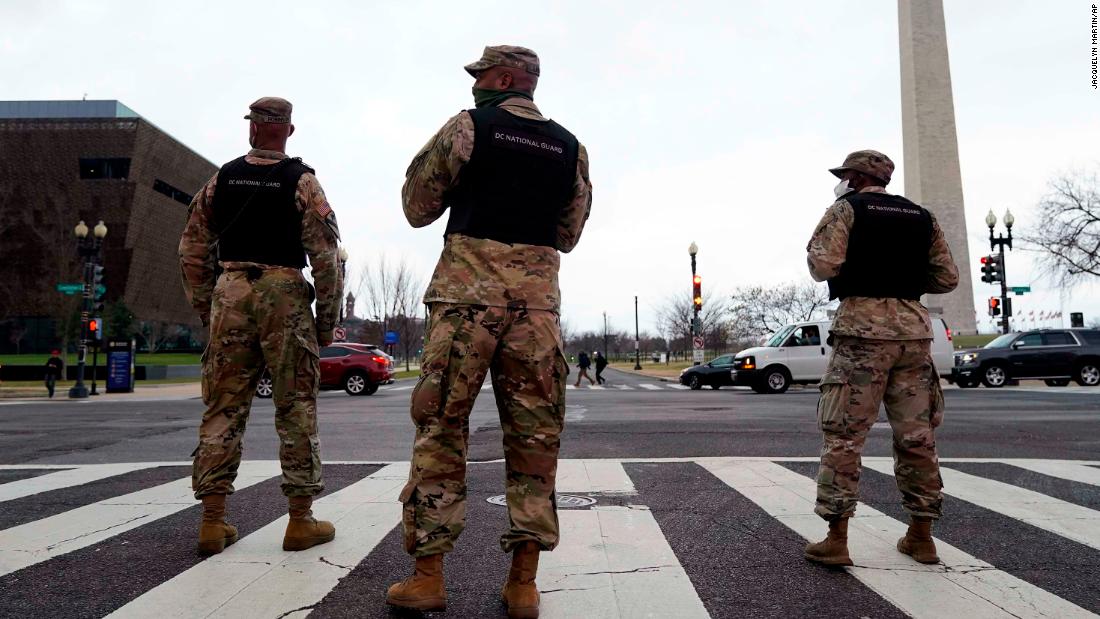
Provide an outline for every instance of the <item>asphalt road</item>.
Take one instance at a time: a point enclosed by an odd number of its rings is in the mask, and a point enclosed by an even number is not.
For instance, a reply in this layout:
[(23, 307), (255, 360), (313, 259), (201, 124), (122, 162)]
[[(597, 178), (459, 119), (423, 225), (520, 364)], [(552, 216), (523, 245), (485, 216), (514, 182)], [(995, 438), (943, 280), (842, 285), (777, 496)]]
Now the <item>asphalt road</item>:
[[(560, 454), (566, 458), (632, 458), (722, 456), (810, 456), (818, 454), (821, 440), (815, 424), (817, 388), (795, 388), (783, 395), (763, 395), (736, 388), (694, 391), (672, 388), (674, 384), (608, 369), (606, 389), (594, 390), (585, 385), (567, 391), (567, 421)], [(197, 441), (197, 426), (204, 407), (198, 399), (150, 402), (60, 400), (0, 406), (0, 464), (49, 464), (187, 460)], [(941, 456), (1092, 459), (1100, 456), (1100, 389), (1060, 388), (947, 389), (947, 412), (937, 437)], [(393, 461), (407, 459), (413, 433), (407, 405), (414, 380), (408, 379), (383, 388), (373, 396), (350, 397), (339, 391), (321, 393), (319, 411), (323, 456), (326, 461)], [(492, 394), (483, 389), (471, 417), (470, 460), (493, 460), (503, 456), (498, 418)], [(245, 441), (245, 459), (273, 459), (278, 456), (271, 401), (255, 400)], [(884, 423), (873, 430), (865, 454), (890, 456), (890, 430)]]
[[(944, 466), (947, 514), (935, 527), (943, 564), (921, 567), (892, 548), (906, 521), (890, 471), (890, 433), (885, 422), (871, 431), (861, 483), (861, 506), (849, 537), (856, 568), (830, 570), (803, 560), (802, 545), (822, 535), (825, 524), (812, 513), (819, 436), (815, 424), (816, 388), (796, 389), (776, 397), (739, 389), (690, 391), (659, 380), (608, 370), (605, 389), (569, 389), (558, 493), (592, 497), (595, 506), (561, 510), (562, 546), (543, 556), (539, 579), (546, 617), (711, 617), (1096, 616), (1100, 609), (1100, 390), (1023, 388), (946, 390), (947, 415), (937, 437)], [(302, 554), (279, 551), (285, 502), (280, 494), (271, 401), (256, 401), (245, 442), (246, 460), (228, 511), (242, 539), (218, 558), (202, 560), (192, 550), (199, 509), (189, 498), (187, 465), (203, 409), (198, 399), (52, 401), (0, 406), (0, 616), (51, 617), (151, 616), (396, 617), (384, 604), (385, 585), (408, 574), (410, 562), (402, 547), (397, 495), (405, 480), (412, 428), (408, 413), (411, 379), (362, 398), (324, 392), (318, 402), (327, 488), (314, 507), (319, 516), (337, 521), (337, 540)], [(448, 616), (503, 617), (497, 591), (508, 567), (497, 540), (508, 525), (507, 511), (486, 501), (503, 490), (501, 434), (492, 395), (484, 391), (471, 417), (468, 526), (454, 554), (448, 557)]]

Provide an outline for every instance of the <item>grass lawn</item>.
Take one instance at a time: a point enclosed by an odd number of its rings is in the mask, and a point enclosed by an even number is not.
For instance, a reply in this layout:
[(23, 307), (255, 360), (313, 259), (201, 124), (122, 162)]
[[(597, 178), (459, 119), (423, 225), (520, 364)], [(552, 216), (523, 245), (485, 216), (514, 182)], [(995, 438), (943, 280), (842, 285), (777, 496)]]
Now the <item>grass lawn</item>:
[(999, 336), (995, 334), (993, 335), (956, 335), (952, 338), (955, 349), (972, 348), (982, 347)]
[[(675, 361), (668, 363), (655, 363), (643, 361), (641, 364), (642, 368), (641, 372), (649, 374), (672, 378), (678, 378), (682, 370), (693, 365), (691, 361)], [(620, 370), (630, 371), (634, 371), (634, 362), (614, 362), (610, 363), (610, 367)], [(575, 374), (577, 368), (573, 367), (570, 371)], [(594, 377), (594, 370), (590, 370), (590, 374)]]
[[(136, 358), (136, 365), (199, 365), (201, 353), (139, 353)], [(0, 365), (43, 365), (51, 355), (45, 354), (9, 354), (0, 356)], [(77, 353), (70, 353), (62, 356), (67, 365), (75, 365), (77, 361)], [(99, 364), (104, 364), (106, 359), (106, 351), (101, 351), (99, 355)], [(89, 350), (85, 362), (90, 365), (92, 360), (92, 354)]]

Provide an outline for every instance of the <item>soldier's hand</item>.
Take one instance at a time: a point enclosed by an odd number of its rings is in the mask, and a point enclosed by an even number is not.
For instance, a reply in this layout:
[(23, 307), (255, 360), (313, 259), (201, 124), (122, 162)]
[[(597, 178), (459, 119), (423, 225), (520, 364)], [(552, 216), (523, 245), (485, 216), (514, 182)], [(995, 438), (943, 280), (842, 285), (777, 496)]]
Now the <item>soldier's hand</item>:
[(318, 330), (317, 335), (317, 339), (318, 345), (322, 347), (331, 345), (333, 342), (333, 330)]
[(205, 328), (209, 327), (210, 323), (210, 313), (200, 314), (200, 320), (203, 327)]

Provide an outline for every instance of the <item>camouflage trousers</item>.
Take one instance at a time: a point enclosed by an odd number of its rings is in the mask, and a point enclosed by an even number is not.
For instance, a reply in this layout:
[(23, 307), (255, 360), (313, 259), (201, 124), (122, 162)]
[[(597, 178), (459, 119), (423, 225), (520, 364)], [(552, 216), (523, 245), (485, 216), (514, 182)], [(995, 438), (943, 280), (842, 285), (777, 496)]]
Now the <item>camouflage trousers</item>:
[(193, 455), (193, 489), (197, 498), (207, 494), (231, 494), (241, 458), (243, 436), (256, 386), (266, 364), (272, 378), (276, 428), (282, 472), (282, 492), (288, 496), (314, 496), (323, 490), (317, 421), (316, 396), (319, 383), (319, 359), (309, 286), (299, 271), (285, 267), (258, 272), (228, 271), (219, 276), (213, 295), (209, 344), (202, 358), (202, 394), (206, 409), (199, 431), (199, 444)]
[(470, 412), (486, 374), (490, 371), (502, 429), (506, 469), (506, 495), (510, 527), (500, 540), (505, 553), (524, 541), (536, 541), (543, 550), (551, 550), (558, 544), (559, 528), (555, 499), (555, 480), (560, 439), (564, 423), (564, 392), (568, 368), (563, 356), (558, 315), (552, 311), (440, 303), (432, 303), (423, 356), (421, 375), (411, 397), (411, 416), (416, 428), (409, 481), (401, 493), (405, 549), (416, 558), (451, 551), (465, 525), (466, 467)]
[(866, 437), (878, 416), (880, 404), (884, 404), (892, 430), (895, 478), (906, 510), (912, 515), (939, 518), (942, 510), (942, 486), (935, 440), (935, 430), (942, 420), (944, 405), (942, 389), (930, 355), (931, 340), (890, 341), (838, 336), (825, 374), (820, 385), (821, 394), (818, 405), (818, 420), (824, 439), (817, 485), (816, 513), (827, 519), (854, 514), (858, 498), (858, 486), (861, 470), (861, 455)]

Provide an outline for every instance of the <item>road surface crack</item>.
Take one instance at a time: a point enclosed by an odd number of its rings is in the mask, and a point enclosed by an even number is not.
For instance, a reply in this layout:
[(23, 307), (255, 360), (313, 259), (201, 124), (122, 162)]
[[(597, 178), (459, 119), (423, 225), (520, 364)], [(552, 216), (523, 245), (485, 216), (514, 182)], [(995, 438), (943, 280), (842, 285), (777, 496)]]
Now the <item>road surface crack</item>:
[(302, 611), (308, 611), (313, 609), (315, 605), (307, 605), (302, 607), (289, 610), (277, 616), (275, 619), (282, 619), (294, 613)]
[(350, 572), (355, 566), (346, 566), (334, 563), (326, 559), (326, 558), (322, 556), (318, 558), (320, 562), (336, 567), (346, 570)]
[(114, 529), (142, 519), (148, 518), (149, 514), (143, 514), (120, 523), (101, 529), (81, 534), (72, 538), (61, 540), (46, 547), (46, 550), (51, 550), (65, 543)]

